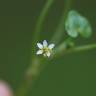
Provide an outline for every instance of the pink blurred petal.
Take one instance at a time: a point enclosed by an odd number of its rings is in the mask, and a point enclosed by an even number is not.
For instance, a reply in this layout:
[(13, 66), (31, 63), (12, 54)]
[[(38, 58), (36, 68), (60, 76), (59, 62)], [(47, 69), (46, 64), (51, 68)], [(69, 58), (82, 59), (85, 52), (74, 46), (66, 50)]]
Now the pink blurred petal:
[(0, 81), (0, 96), (13, 96), (12, 90), (8, 84), (3, 81)]

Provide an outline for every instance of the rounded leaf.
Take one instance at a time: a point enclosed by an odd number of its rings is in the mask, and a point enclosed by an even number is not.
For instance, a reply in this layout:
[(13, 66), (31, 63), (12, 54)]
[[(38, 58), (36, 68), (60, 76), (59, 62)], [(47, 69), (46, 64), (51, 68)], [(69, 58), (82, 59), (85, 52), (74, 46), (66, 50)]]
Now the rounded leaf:
[(68, 16), (65, 23), (65, 30), (66, 30), (68, 35), (74, 38), (78, 37), (79, 34), (84, 37), (90, 37), (92, 32), (91, 27), (87, 19), (79, 14), (78, 12), (74, 11), (70, 11), (68, 14)]
[(90, 37), (92, 33), (92, 29), (90, 24), (86, 18), (82, 17), (81, 16), (80, 25), (81, 25), (79, 31), (81, 36), (82, 36), (86, 38)]

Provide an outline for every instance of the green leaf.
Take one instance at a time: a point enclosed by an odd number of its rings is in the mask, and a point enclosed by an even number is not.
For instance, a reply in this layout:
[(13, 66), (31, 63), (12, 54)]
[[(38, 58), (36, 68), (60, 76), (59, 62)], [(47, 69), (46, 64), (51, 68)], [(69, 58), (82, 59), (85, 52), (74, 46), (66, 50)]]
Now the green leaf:
[(65, 23), (65, 30), (66, 30), (68, 35), (74, 38), (78, 37), (80, 35), (84, 37), (90, 37), (92, 32), (91, 26), (90, 25), (87, 19), (79, 14), (78, 12), (74, 11), (70, 11), (68, 14), (68, 16)]
[(80, 25), (80, 30), (79, 28), (80, 35), (86, 38), (90, 37), (92, 33), (91, 25), (90, 24), (86, 18), (82, 17), (81, 16)]

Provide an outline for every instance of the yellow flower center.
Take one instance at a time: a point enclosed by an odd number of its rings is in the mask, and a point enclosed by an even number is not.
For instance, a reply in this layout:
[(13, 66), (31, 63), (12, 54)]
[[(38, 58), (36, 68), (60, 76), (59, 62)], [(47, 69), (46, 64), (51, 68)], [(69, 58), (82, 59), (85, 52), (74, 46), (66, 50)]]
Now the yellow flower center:
[(46, 53), (50, 51), (51, 50), (47, 47), (44, 47), (43, 50), (44, 53)]

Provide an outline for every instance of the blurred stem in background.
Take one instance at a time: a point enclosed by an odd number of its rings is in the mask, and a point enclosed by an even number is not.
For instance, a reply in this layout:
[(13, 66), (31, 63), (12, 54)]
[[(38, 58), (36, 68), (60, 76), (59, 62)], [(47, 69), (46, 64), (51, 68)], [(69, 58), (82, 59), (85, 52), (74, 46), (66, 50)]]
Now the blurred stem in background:
[(25, 75), (24, 81), (23, 81), (21, 86), (19, 87), (17, 91), (16, 96), (27, 96), (27, 94), (31, 87), (34, 82), (35, 78), (36, 79), (40, 72), (39, 73), (40, 69), (40, 63), (38, 58), (34, 58), (33, 62), (32, 63), (26, 72)]
[(54, 44), (58, 44), (60, 41), (62, 37), (63, 35), (64, 37), (64, 28), (65, 20), (70, 9), (73, 2), (73, 0), (66, 0), (64, 9), (63, 14), (57, 28), (56, 27), (56, 32), (54, 32), (54, 36), (52, 37), (51, 42), (56, 43)]
[(47, 1), (42, 10), (39, 17), (38, 18), (35, 29), (33, 37), (33, 45), (32, 43), (33, 46), (32, 47), (35, 52), (35, 48), (34, 47), (36, 43), (37, 43), (39, 39), (40, 33), (41, 30), (45, 19), (48, 13), (48, 12), (50, 9), (54, 1), (55, 0), (47, 0)]
[(37, 46), (35, 46), (39, 39), (41, 29), (44, 21), (47, 15), (50, 8), (53, 3), (54, 0), (47, 0), (46, 4), (45, 4), (43, 9), (42, 12), (41, 12), (36, 24), (35, 31), (34, 33), (32, 45), (33, 53), (32, 63), (31, 66), (30, 65), (27, 71), (27, 76), (25, 76), (26, 78), (25, 79), (20, 86), (17, 91), (16, 96), (27, 96), (27, 94), (29, 90), (32, 85), (32, 81), (34, 81), (34, 80), (38, 75), (40, 68), (39, 70), (40, 64), (40, 60), (37, 58), (36, 57), (34, 53), (35, 51), (35, 47)]

